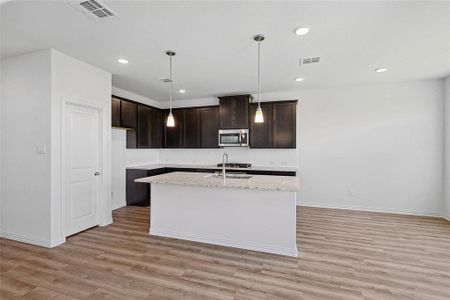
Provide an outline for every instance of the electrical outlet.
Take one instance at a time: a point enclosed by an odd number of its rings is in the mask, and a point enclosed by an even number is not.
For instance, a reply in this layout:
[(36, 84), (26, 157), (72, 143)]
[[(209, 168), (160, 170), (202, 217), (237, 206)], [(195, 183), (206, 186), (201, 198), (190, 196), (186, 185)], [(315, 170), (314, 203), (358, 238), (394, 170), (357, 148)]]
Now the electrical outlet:
[(354, 191), (352, 189), (348, 189), (348, 193), (347, 191), (349, 197), (354, 197), (355, 195), (354, 196)]

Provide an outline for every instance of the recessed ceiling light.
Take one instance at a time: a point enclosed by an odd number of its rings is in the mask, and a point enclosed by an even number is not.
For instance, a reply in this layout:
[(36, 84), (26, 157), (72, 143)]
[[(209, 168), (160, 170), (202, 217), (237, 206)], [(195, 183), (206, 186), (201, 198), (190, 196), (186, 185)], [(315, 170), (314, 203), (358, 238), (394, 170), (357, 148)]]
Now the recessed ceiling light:
[(128, 64), (128, 60), (123, 58), (119, 58), (117, 61), (122, 64)]
[(296, 82), (300, 82), (304, 80), (304, 78), (299, 77), (295, 78), (295, 80)]
[(380, 73), (388, 71), (387, 70), (387, 68), (377, 68), (376, 67), (375, 72)]
[(298, 26), (300, 27), (296, 27), (293, 32), (297, 35), (300, 36), (307, 34), (310, 31), (311, 27), (309, 26)]
[(186, 93), (186, 90), (184, 89), (179, 89), (178, 92), (184, 94), (182, 93)]

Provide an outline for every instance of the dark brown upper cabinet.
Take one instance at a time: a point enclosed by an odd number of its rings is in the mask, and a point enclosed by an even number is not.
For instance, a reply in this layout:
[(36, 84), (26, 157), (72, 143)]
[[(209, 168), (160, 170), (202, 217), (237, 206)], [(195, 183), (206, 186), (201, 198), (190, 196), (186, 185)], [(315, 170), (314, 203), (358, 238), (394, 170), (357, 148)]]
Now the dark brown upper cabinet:
[(116, 96), (112, 96), (112, 126), (126, 129), (126, 148), (162, 148), (162, 110), (142, 104)]
[(251, 95), (237, 95), (235, 96), (229, 96), (219, 97), (220, 123), (220, 129), (239, 129), (248, 128), (249, 122), (248, 123), (249, 108), (249, 104), (252, 98)]
[(183, 141), (183, 148), (200, 148), (200, 112), (199, 108), (190, 108), (188, 109), (183, 109), (184, 115)]
[[(169, 128), (166, 125), (163, 121), (164, 133), (164, 148), (218, 148), (219, 111), (219, 107), (215, 106), (210, 107), (192, 108), (185, 108), (173, 109), (173, 113), (175, 121), (175, 127)], [(168, 111), (164, 111), (164, 122), (168, 115)]]
[(273, 124), (272, 119), (272, 104), (265, 104), (261, 103), (261, 108), (263, 113), (264, 123), (256, 123), (254, 122), (256, 111), (258, 106), (255, 102), (250, 105), (250, 140), (250, 148), (271, 148), (273, 138), (271, 129)]
[(251, 99), (251, 95), (242, 95), (240, 96), (220, 97), (220, 106), (197, 107), (173, 109), (175, 121), (175, 127), (166, 127), (166, 122), (169, 110), (163, 110), (117, 97), (112, 96), (112, 126), (127, 129), (126, 138), (127, 148), (218, 148), (218, 128), (231, 129), (250, 128), (250, 148), (296, 148), (296, 109), (297, 101), (277, 101), (260, 103), (264, 117), (264, 123), (254, 123), (257, 103), (248, 104)]
[(126, 148), (130, 148), (133, 149), (138, 147), (137, 140), (137, 103), (121, 100), (121, 105), (120, 121), (121, 127), (128, 129), (126, 134), (127, 138), (126, 143)]
[(121, 101), (121, 127), (135, 129), (137, 128), (137, 104), (133, 102), (125, 101)]
[(263, 112), (264, 119), (264, 123), (255, 123), (254, 121), (257, 105), (255, 102), (250, 105), (250, 148), (296, 148), (296, 111), (297, 101), (275, 101), (261, 103), (261, 108)]
[(137, 141), (137, 131), (133, 129), (132, 131), (131, 129), (126, 131), (126, 148), (129, 149), (134, 149), (138, 148)]
[(181, 109), (173, 109), (172, 112), (174, 117), (175, 125), (174, 127), (167, 127), (166, 122), (169, 111), (165, 111), (163, 120), (164, 126), (164, 148), (182, 148), (183, 144), (183, 135), (184, 111)]
[(150, 148), (150, 144), (151, 134), (150, 136), (151, 129), (151, 125), (150, 121), (151, 117), (150, 114), (151, 110), (150, 107), (143, 105), (138, 105), (138, 116), (137, 129), (138, 127), (137, 136), (137, 140), (138, 148)]
[(293, 102), (285, 102), (277, 103), (273, 104), (273, 148), (296, 148), (296, 113), (297, 101)]
[(138, 104), (138, 112), (137, 135), (137, 148), (161, 148), (162, 144), (162, 119), (161, 112), (157, 109), (144, 105)]
[(150, 148), (162, 148), (163, 126), (163, 114), (161, 110), (153, 108), (151, 108), (150, 113)]
[(120, 121), (121, 101), (121, 100), (116, 98), (112, 97), (112, 106), (111, 110), (112, 114), (112, 127), (119, 127), (121, 126)]
[(206, 107), (200, 108), (200, 136), (201, 148), (218, 148), (218, 141), (219, 119), (219, 107), (215, 106), (210, 107)]

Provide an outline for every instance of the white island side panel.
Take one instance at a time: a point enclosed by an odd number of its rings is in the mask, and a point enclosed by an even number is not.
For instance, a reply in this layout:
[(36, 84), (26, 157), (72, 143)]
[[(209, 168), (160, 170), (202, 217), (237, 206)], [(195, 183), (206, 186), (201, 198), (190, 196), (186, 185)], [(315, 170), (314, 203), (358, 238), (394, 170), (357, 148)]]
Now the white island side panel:
[(210, 187), (188, 186), (181, 185), (152, 183), (151, 192), (151, 217), (150, 234), (160, 236), (183, 239), (278, 254), (293, 256), (297, 256), (296, 237), (296, 192), (284, 191), (272, 191), (250, 190)]

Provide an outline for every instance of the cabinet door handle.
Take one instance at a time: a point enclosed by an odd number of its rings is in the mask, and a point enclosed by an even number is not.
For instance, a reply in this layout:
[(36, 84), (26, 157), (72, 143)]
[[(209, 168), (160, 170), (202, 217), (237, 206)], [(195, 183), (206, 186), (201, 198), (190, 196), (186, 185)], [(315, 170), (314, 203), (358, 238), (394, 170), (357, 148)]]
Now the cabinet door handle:
[(100, 172), (96, 171), (94, 172), (94, 176), (99, 176), (100, 174)]

